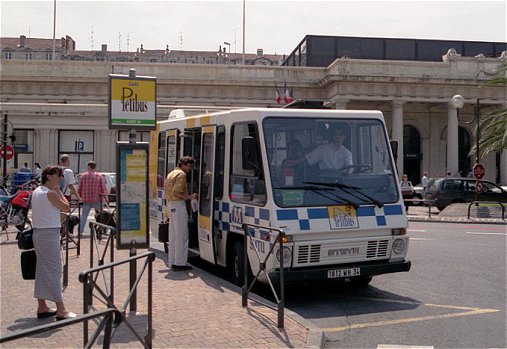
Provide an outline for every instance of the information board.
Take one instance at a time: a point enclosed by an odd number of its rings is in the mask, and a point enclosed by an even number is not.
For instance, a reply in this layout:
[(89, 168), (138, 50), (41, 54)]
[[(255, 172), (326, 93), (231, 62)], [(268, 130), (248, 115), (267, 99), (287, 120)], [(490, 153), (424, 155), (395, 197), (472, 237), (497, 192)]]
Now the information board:
[(118, 212), (117, 233), (117, 249), (130, 249), (135, 244), (135, 248), (149, 248), (149, 242), (148, 193), (148, 143), (117, 143), (117, 150), (118, 157), (117, 162), (117, 193), (118, 197), (117, 208)]

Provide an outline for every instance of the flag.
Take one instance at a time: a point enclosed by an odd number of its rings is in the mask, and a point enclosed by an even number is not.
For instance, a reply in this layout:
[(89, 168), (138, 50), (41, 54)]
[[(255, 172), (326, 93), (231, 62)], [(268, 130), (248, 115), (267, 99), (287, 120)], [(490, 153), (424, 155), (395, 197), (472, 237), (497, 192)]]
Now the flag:
[(280, 104), (281, 102), (281, 97), (277, 87), (276, 86), (275, 84), (275, 102), (276, 100), (277, 104)]
[(284, 99), (286, 104), (287, 104), (293, 101), (292, 94), (291, 90), (290, 92), (289, 90), (286, 82), (285, 80), (285, 84)]

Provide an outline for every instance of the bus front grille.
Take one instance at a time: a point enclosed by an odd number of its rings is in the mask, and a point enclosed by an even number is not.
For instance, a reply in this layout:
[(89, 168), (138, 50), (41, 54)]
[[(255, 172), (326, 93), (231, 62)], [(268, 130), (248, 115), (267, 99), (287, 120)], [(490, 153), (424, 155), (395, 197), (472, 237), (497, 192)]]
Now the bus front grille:
[(321, 262), (320, 261), (320, 255), (321, 245), (305, 245), (303, 246), (299, 246), (298, 253), (298, 264), (315, 263)]
[(383, 257), (387, 256), (389, 241), (387, 240), (378, 240), (380, 241), (374, 240), (376, 241), (368, 241), (367, 252), (366, 258), (374, 258)]

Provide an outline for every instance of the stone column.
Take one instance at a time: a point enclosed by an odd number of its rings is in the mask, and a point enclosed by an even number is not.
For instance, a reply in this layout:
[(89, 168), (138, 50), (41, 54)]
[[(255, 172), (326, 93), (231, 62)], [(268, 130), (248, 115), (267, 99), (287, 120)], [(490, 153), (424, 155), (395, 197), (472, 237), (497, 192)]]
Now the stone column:
[(403, 164), (404, 157), (403, 156), (403, 104), (406, 102), (395, 100), (392, 103), (392, 135), (391, 140), (398, 141), (398, 147), (397, 170), (398, 175), (401, 179), (404, 169)]
[(450, 171), (452, 175), (456, 175), (458, 171), (458, 160), (459, 156), (458, 149), (458, 120), (457, 113), (459, 112), (450, 102), (448, 105), (447, 140), (447, 144), (446, 171)]

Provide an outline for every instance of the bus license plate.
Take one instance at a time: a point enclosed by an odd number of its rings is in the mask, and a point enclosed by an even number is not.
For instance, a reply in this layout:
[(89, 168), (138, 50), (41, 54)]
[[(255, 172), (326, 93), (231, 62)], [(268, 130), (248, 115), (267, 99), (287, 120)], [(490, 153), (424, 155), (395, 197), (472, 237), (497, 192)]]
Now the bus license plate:
[(328, 274), (327, 277), (330, 278), (339, 278), (346, 277), (359, 276), (360, 274), (360, 268), (350, 268), (348, 269), (338, 269), (328, 270)]

